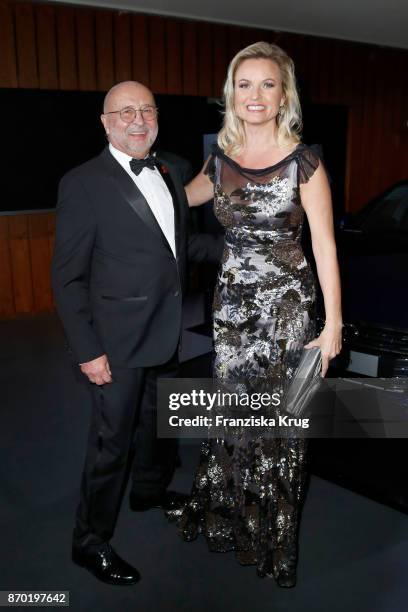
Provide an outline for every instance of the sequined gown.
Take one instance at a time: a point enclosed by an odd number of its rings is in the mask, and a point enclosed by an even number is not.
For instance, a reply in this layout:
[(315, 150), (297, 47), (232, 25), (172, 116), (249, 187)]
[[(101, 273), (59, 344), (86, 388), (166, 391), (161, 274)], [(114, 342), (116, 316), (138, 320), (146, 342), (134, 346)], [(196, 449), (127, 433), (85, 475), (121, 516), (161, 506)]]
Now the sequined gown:
[[(294, 151), (280, 162), (262, 171), (242, 168), (215, 146), (206, 170), (214, 184), (214, 208), (216, 216), (225, 229), (225, 247), (214, 298), (213, 308), (215, 352), (214, 377), (229, 380), (288, 381), (295, 371), (303, 346), (314, 337), (314, 307), (315, 293), (314, 278), (302, 251), (300, 240), (304, 212), (300, 201), (299, 186), (310, 178), (320, 161), (310, 147), (300, 143)], [(299, 518), (306, 482), (306, 440), (293, 438), (271, 439), (263, 435), (250, 439), (245, 435), (230, 442), (225, 439), (209, 439), (203, 443), (190, 501), (178, 518), (178, 525), (184, 539), (192, 540), (200, 533), (205, 534), (210, 550), (221, 552), (233, 550), (240, 564), (256, 564), (259, 575), (279, 576), (281, 572), (296, 567)]]

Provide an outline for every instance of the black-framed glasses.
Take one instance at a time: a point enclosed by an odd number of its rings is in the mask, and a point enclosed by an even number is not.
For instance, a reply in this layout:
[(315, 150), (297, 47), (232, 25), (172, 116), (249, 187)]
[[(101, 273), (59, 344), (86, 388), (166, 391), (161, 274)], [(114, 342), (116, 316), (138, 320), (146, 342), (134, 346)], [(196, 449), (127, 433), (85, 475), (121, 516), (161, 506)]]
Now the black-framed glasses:
[(140, 112), (144, 120), (151, 120), (156, 118), (158, 113), (158, 108), (150, 105), (145, 106), (140, 108), (135, 108), (131, 106), (126, 107), (122, 109), (115, 111), (111, 111), (103, 114), (108, 114), (119, 113), (121, 118), (125, 123), (129, 123), (133, 122), (136, 117), (138, 111)]

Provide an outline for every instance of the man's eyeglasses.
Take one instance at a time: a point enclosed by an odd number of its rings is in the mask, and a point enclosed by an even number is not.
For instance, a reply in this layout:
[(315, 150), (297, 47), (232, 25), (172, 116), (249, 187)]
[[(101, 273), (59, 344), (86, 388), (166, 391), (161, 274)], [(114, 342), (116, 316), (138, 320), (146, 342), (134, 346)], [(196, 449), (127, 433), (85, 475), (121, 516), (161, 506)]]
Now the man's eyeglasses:
[(144, 120), (151, 120), (157, 117), (158, 112), (158, 108), (153, 106), (146, 106), (137, 109), (133, 107), (129, 106), (119, 110), (115, 111), (111, 111), (103, 114), (108, 114), (119, 113), (121, 118), (123, 122), (128, 123), (133, 122), (136, 117), (138, 111), (140, 112)]

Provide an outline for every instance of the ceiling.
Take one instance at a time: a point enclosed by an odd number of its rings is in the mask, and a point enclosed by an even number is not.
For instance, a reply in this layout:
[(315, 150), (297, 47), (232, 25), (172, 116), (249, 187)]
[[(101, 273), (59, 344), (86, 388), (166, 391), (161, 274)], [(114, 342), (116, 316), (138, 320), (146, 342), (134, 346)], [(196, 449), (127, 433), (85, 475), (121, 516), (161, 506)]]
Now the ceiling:
[(245, 0), (68, 0), (55, 0), (56, 2), (96, 6), (114, 9), (187, 18), (247, 26), (257, 28), (286, 31), (375, 44), (408, 49), (408, 0), (256, 0), (252, 2)]

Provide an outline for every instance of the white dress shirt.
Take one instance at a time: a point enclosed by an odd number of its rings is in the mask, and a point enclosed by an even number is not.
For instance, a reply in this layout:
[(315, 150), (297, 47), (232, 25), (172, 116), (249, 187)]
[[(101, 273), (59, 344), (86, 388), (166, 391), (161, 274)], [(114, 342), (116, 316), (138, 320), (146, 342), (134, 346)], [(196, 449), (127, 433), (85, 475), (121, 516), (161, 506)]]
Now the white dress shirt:
[(175, 236), (174, 213), (173, 200), (165, 182), (157, 168), (151, 169), (146, 167), (137, 175), (131, 170), (130, 165), (132, 157), (117, 149), (110, 142), (109, 150), (112, 155), (124, 169), (128, 174), (145, 198), (162, 231), (168, 242), (175, 257), (176, 255)]

